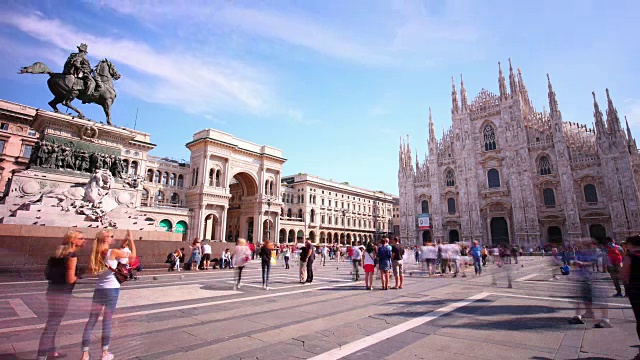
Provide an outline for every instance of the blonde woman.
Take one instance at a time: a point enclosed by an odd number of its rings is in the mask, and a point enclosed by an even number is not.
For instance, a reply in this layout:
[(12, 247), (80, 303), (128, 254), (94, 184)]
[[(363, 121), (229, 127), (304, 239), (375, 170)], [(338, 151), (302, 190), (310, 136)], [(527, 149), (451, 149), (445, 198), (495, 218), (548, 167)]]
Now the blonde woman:
[(64, 237), (62, 244), (57, 248), (55, 256), (49, 259), (47, 278), (49, 282), (46, 294), (46, 298), (48, 307), (48, 316), (46, 324), (39, 343), (38, 352), (38, 360), (45, 360), (49, 357), (54, 358), (64, 357), (65, 355), (56, 351), (55, 344), (55, 338), (57, 331), (66, 312), (71, 298), (72, 291), (78, 278), (77, 260), (76, 251), (83, 247), (85, 242), (85, 236), (80, 232), (73, 231), (67, 233)]
[(89, 348), (93, 329), (97, 322), (101, 312), (103, 312), (102, 353), (101, 360), (111, 360), (115, 357), (108, 351), (110, 343), (111, 327), (112, 318), (116, 308), (120, 288), (120, 284), (117, 280), (113, 272), (117, 268), (118, 259), (126, 257), (133, 260), (136, 256), (136, 249), (132, 234), (128, 230), (125, 237), (130, 247), (131, 253), (118, 249), (109, 249), (113, 242), (113, 234), (109, 231), (101, 231), (96, 234), (96, 238), (89, 261), (89, 272), (94, 275), (97, 275), (96, 287), (94, 292), (91, 311), (82, 338), (82, 360), (89, 360)]

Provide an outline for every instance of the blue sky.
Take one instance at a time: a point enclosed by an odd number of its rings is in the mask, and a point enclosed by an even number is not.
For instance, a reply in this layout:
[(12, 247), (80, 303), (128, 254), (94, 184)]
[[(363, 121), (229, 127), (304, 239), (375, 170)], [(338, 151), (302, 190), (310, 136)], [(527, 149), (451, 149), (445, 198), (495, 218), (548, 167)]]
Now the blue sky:
[[(112, 109), (114, 124), (133, 128), (137, 108), (137, 129), (150, 132), (157, 147), (151, 154), (188, 160), (189, 154), (184, 145), (197, 130), (212, 127), (250, 141), (282, 148), (287, 159), (284, 174), (305, 172), (363, 187), (397, 194), (398, 149), (400, 136), (410, 135), (412, 147), (423, 157), (427, 150), (428, 108), (432, 108), (437, 133), (450, 126), (451, 76), (463, 74), (470, 102), (483, 87), (497, 93), (498, 60), (505, 64), (510, 56), (515, 67), (521, 67), (532, 101), (538, 110), (547, 105), (546, 72), (550, 73), (564, 120), (589, 124), (593, 121), (592, 91), (596, 91), (602, 108), (606, 108), (604, 89), (608, 87), (620, 115), (627, 115), (635, 136), (640, 136), (640, 68), (636, 63), (640, 55), (640, 3), (633, 1), (494, 1), (466, 0), (421, 1), (158, 1), (38, 1), (20, 2), (0, 0), (0, 98), (46, 109), (50, 96), (43, 76), (15, 74), (18, 68), (40, 60), (59, 72), (69, 52), (82, 42), (87, 42), (92, 65), (105, 56), (113, 62), (123, 77), (115, 84), (119, 95)], [(91, 119), (102, 120), (104, 116), (99, 106), (76, 103)]]

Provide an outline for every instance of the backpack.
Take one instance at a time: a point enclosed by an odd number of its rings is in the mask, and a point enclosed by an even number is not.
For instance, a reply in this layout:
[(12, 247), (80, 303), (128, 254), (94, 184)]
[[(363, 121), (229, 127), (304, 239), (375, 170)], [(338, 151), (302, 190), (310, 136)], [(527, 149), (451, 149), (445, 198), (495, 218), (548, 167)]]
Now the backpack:
[(622, 256), (617, 245), (612, 245), (614, 246), (609, 246), (607, 250), (607, 254), (611, 265), (620, 265), (622, 262)]
[(568, 265), (564, 265), (560, 267), (561, 274), (564, 275), (569, 275), (570, 273), (570, 267)]
[(45, 279), (49, 281), (52, 284), (67, 284), (66, 275), (66, 257), (59, 258), (57, 257), (50, 257), (45, 268)]

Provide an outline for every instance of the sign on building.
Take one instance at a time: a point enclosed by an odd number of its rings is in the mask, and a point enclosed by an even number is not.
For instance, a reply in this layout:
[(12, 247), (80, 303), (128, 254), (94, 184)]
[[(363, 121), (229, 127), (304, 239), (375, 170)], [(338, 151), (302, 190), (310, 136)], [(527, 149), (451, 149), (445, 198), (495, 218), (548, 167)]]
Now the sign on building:
[(418, 226), (420, 230), (423, 230), (430, 229), (430, 214), (418, 214)]

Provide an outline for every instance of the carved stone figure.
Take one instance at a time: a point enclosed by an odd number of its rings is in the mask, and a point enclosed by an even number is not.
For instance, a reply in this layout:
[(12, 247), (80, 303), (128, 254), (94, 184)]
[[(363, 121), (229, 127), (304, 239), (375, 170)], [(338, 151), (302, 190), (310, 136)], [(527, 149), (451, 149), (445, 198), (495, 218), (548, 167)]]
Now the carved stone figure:
[(49, 103), (55, 112), (59, 112), (57, 105), (61, 104), (75, 111), (79, 118), (84, 118), (84, 114), (70, 103), (77, 97), (84, 103), (95, 103), (102, 106), (106, 117), (107, 123), (112, 126), (110, 108), (116, 98), (116, 94), (112, 80), (118, 80), (121, 76), (110, 61), (106, 59), (101, 60), (93, 71), (86, 56), (88, 48), (86, 44), (81, 44), (78, 48), (78, 52), (70, 55), (66, 62), (62, 73), (53, 73), (44, 63), (38, 62), (20, 69), (19, 74), (48, 74), (49, 78), (47, 82), (49, 88), (54, 97)]

